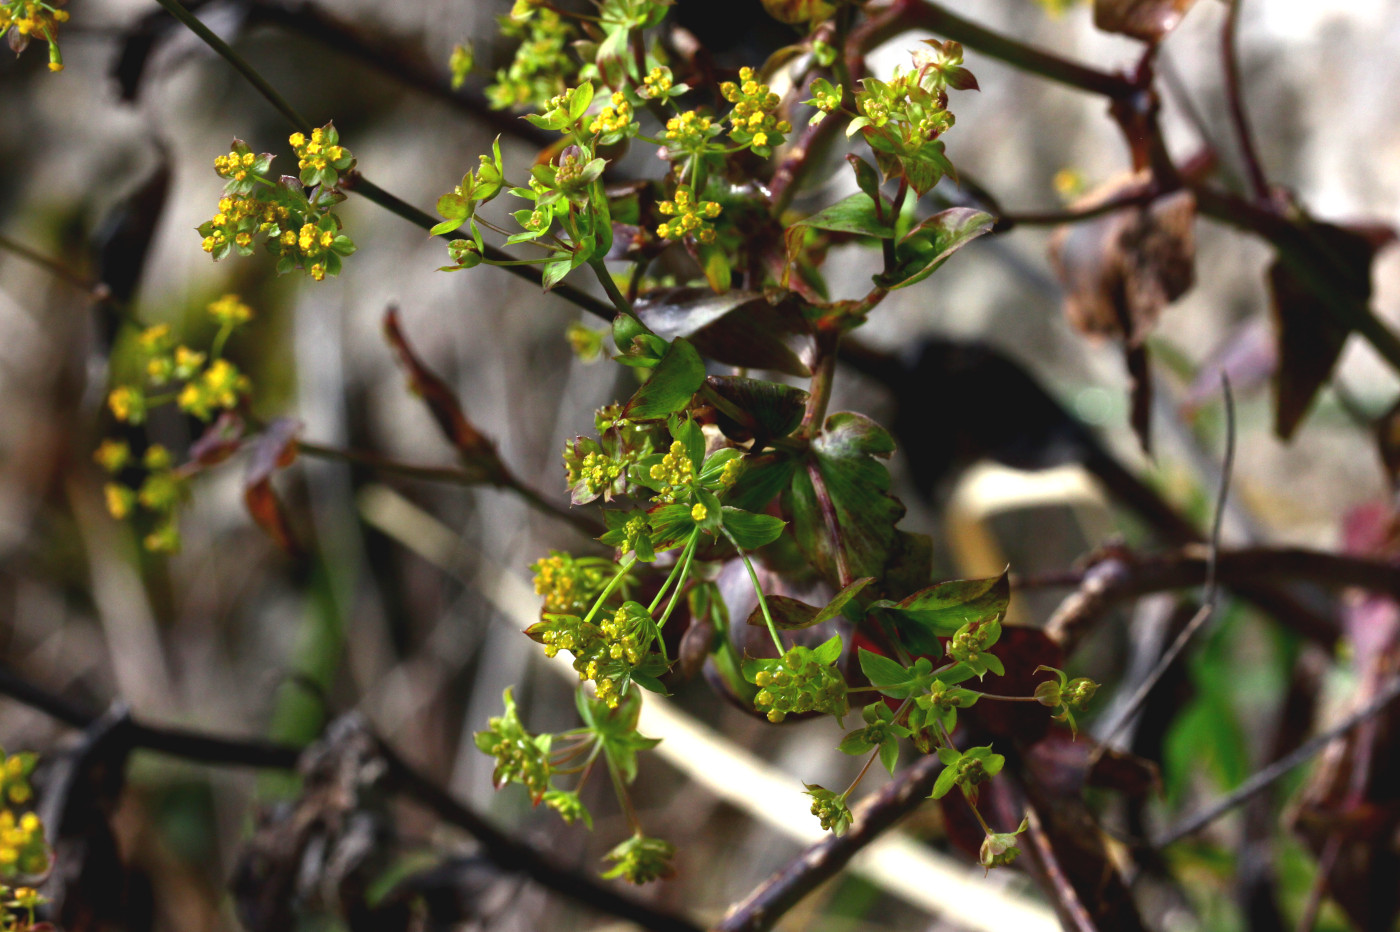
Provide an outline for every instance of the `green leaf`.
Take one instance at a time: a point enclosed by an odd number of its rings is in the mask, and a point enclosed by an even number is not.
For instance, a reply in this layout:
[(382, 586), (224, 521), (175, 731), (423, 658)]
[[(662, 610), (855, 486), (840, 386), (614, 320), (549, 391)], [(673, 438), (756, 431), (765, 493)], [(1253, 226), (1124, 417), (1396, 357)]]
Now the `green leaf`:
[[(855, 595), (874, 579), (870, 577), (864, 577), (839, 592), (824, 608), (820, 609), (796, 599), (776, 595), (767, 597), (767, 602), (776, 626), (784, 630), (793, 630), (811, 627), (835, 618)], [(757, 605), (747, 620), (748, 625), (761, 626), (767, 625), (760, 609)]]
[(652, 545), (657, 552), (671, 549), (686, 541), (696, 529), (697, 525), (691, 515), (691, 508), (689, 504), (675, 503), (660, 506), (649, 513), (649, 519), (653, 532)]
[(705, 381), (705, 365), (692, 345), (682, 338), (673, 340), (646, 383), (642, 385), (625, 406), (623, 416), (633, 420), (659, 419), (683, 409)]
[[(956, 785), (958, 775), (956, 770), (945, 762), (945, 766), (937, 778), (929, 798), (940, 799), (947, 795)], [(942, 748), (939, 755), (942, 759)]]
[(905, 288), (922, 281), (931, 275), (955, 252), (992, 229), (996, 219), (989, 214), (969, 208), (954, 207), (929, 217), (903, 237), (896, 248), (897, 266), (890, 274), (876, 276), (877, 283), (892, 289)]
[(828, 666), (835, 663), (839, 658), (842, 650), (842, 641), (839, 634), (834, 636), (812, 651), (812, 656), (818, 663)]
[(724, 527), (733, 537), (738, 546), (746, 551), (757, 549), (777, 539), (786, 523), (777, 517), (764, 514), (757, 514), (725, 505), (722, 510)]
[(809, 396), (806, 391), (781, 383), (736, 376), (709, 376), (705, 382), (706, 395), (720, 415), (717, 423), (728, 438), (741, 441), (752, 439), (762, 447), (770, 440), (787, 436), (800, 426)]
[(965, 624), (1004, 614), (1008, 607), (1010, 594), (1008, 574), (992, 578), (948, 581), (921, 590), (897, 603), (884, 600), (872, 603), (871, 607), (892, 623), (907, 647), (920, 653), (928, 652), (918, 645), (926, 644), (930, 637), (949, 637)]
[(681, 443), (696, 472), (700, 472), (704, 460), (705, 440), (703, 432), (698, 423), (692, 418), (688, 417), (683, 420), (673, 416), (668, 422), (668, 427), (673, 439)]
[(572, 121), (577, 121), (585, 114), (594, 97), (594, 88), (590, 82), (584, 82), (572, 91), (569, 102), (569, 116)]
[[(858, 651), (858, 658), (862, 671), (870, 683), (883, 691), (884, 687), (896, 687), (911, 680), (912, 674), (903, 665), (892, 659), (861, 648)], [(903, 694), (893, 698), (907, 698)]]
[(543, 271), (542, 284), (544, 290), (549, 291), (565, 277), (575, 266), (572, 255), (545, 263)]
[(880, 757), (881, 763), (892, 776), (898, 763), (899, 750), (898, 743), (892, 739), (882, 743), (880, 747)]
[(848, 163), (852, 166), (859, 189), (867, 195), (873, 202), (879, 195), (880, 180), (877, 170), (862, 158), (853, 153), (846, 156)]
[(829, 581), (838, 586), (845, 579), (867, 576), (881, 577), (897, 538), (896, 524), (906, 511), (901, 502), (889, 495), (890, 477), (887, 468), (874, 457), (889, 457), (895, 446), (890, 434), (872, 420), (855, 413), (832, 414), (793, 474), (787, 497), (797, 544)]
[(794, 258), (804, 235), (808, 230), (815, 229), (862, 235), (883, 239), (894, 237), (894, 231), (889, 216), (877, 214), (874, 198), (863, 191), (847, 198), (789, 227), (785, 236), (789, 261)]

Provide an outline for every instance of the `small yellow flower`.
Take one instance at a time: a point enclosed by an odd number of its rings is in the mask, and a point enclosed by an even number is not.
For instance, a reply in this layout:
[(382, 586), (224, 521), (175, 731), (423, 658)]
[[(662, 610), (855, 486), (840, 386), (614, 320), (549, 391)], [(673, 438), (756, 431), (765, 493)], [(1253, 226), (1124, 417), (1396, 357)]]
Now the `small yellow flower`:
[(693, 521), (700, 522), (706, 520), (708, 513), (708, 509), (704, 504), (696, 503), (691, 510), (691, 515)]

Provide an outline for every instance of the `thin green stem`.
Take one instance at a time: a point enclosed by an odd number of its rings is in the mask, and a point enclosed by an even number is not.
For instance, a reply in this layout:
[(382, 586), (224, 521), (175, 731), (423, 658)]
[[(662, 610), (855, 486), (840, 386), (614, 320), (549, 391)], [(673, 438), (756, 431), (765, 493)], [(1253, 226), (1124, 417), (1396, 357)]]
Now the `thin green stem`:
[(253, 85), (255, 89), (297, 129), (308, 134), (313, 130), (312, 124), (304, 117), (245, 60), (225, 42), (200, 21), (197, 17), (176, 0), (155, 0), (229, 63)]
[(649, 615), (654, 613), (664, 599), (672, 584), (680, 574), (684, 573), (688, 564), (688, 557), (695, 545), (699, 533), (698, 528), (687, 541), (681, 553), (677, 558), (676, 562), (647, 610)]
[(840, 800), (844, 802), (861, 782), (880, 753), (880, 749), (878, 747), (873, 750), (860, 771), (849, 786), (840, 796)]
[(631, 303), (618, 287), (607, 267), (605, 261), (600, 258), (590, 259), (588, 263), (593, 270), (608, 297), (618, 312), (630, 317), (636, 317)]
[(616, 795), (627, 819), (634, 832), (639, 835), (644, 834), (643, 830), (634, 808), (628, 790), (612, 760), (609, 756), (606, 761)]
[(623, 559), (619, 566), (619, 570), (607, 584), (583, 620), (585, 624), (591, 621), (604, 603), (628, 573), (636, 561), (635, 553)]
[(699, 542), (700, 532), (698, 528), (693, 532), (691, 540), (684, 553), (682, 569), (674, 591), (665, 611), (657, 623), (658, 628), (663, 628), (678, 603), (681, 594), (689, 574), (689, 569)]
[(774, 644), (780, 656), (787, 651), (779, 636), (775, 622), (771, 614), (755, 570), (748, 555), (740, 546), (728, 529), (721, 528), (722, 532), (733, 545), (743, 561), (756, 594), (758, 603)]

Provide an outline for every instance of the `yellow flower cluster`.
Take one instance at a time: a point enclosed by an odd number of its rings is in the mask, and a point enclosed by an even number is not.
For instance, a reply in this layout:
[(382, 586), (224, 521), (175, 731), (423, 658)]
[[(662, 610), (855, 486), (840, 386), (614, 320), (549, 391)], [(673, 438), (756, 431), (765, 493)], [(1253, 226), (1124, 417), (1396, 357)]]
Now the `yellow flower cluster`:
[[(31, 753), (7, 754), (0, 748), (0, 852), (0, 876), (8, 878), (20, 875), (40, 875), (48, 870), (50, 862), (49, 850), (45, 841), (43, 825), (36, 814), (28, 813), (18, 816), (9, 807), (13, 805), (25, 805), (32, 800), (34, 794), (28, 780), (38, 759)], [(0, 887), (0, 896), (8, 898), (9, 891)], [(17, 905), (7, 901), (6, 905)]]
[(257, 160), (256, 155), (250, 151), (242, 152), (231, 150), (228, 154), (216, 157), (214, 163), (215, 169), (219, 176), (228, 180), (241, 181), (247, 179)]
[(729, 136), (742, 145), (749, 145), (756, 149), (767, 149), (782, 143), (785, 134), (791, 131), (791, 124), (777, 117), (774, 112), (780, 104), (780, 97), (771, 91), (768, 85), (757, 82), (753, 68), (744, 67), (739, 71), (740, 82), (723, 82), (720, 87), (721, 93), (733, 106), (728, 118), (731, 125)]
[(0, 810), (0, 875), (11, 876), (22, 874), (35, 875), (44, 873), (49, 868), (49, 855), (41, 820), (32, 811), (16, 818), (13, 810)]
[(606, 582), (597, 566), (575, 560), (570, 554), (552, 550), (550, 556), (532, 565), (535, 593), (544, 597), (543, 611), (551, 613), (576, 613), (585, 611)]
[(716, 234), (712, 226), (707, 222), (719, 216), (722, 206), (717, 202), (696, 200), (690, 187), (683, 185), (678, 187), (671, 201), (660, 202), (656, 207), (662, 215), (675, 218), (658, 226), (657, 234), (664, 239), (678, 239), (691, 234), (699, 243), (706, 244), (714, 242)]
[(23, 52), (34, 37), (45, 40), (49, 47), (49, 70), (55, 72), (63, 70), (63, 60), (56, 37), (57, 25), (68, 21), (69, 13), (39, 0), (0, 0), (0, 35), (9, 30), (9, 45), (17, 54)]
[(673, 86), (673, 78), (670, 69), (663, 66), (659, 66), (652, 69), (643, 79), (643, 86), (637, 90), (642, 97), (650, 99), (667, 97)]
[(594, 119), (589, 125), (589, 132), (602, 135), (625, 132), (633, 120), (633, 108), (621, 92), (614, 92), (611, 97), (610, 105), (606, 106)]
[(649, 468), (649, 478), (663, 485), (652, 500), (658, 502), (674, 502), (678, 495), (688, 490), (695, 475), (694, 465), (687, 454), (683, 444), (678, 440), (672, 442), (667, 453)]
[(664, 137), (669, 146), (685, 151), (694, 151), (700, 148), (711, 138), (713, 122), (710, 118), (691, 110), (670, 118), (667, 122)]
[(249, 322), (253, 316), (252, 309), (235, 294), (225, 294), (208, 306), (208, 311), (211, 317), (223, 327), (233, 328)]
[(310, 139), (299, 131), (288, 138), (298, 158), (298, 166), (300, 170), (312, 169), (320, 171), (345, 158), (346, 153), (343, 147), (329, 142), (324, 129), (318, 128), (313, 130)]
[(138, 504), (158, 518), (158, 525), (144, 540), (145, 547), (152, 552), (172, 552), (179, 547), (179, 535), (175, 512), (186, 496), (186, 480), (174, 467), (172, 455), (160, 444), (149, 445), (142, 458), (141, 465), (147, 472), (138, 489), (129, 487), (115, 480), (116, 475), (133, 462), (127, 442), (108, 439), (96, 451), (94, 458), (102, 468), (114, 477), (103, 487), (108, 512), (117, 520), (124, 520), (132, 515)]
[[(274, 232), (290, 215), (288, 208), (247, 197), (223, 196), (218, 203), (218, 211), (209, 222), (209, 233), (202, 239), (202, 248), (207, 253), (214, 253), (222, 247), (230, 244), (244, 254), (250, 253), (255, 235)], [(221, 176), (241, 181), (247, 172), (240, 167), (228, 176), (219, 168)]]
[[(180, 410), (203, 421), (210, 421), (219, 413), (236, 409), (251, 389), (250, 381), (233, 363), (221, 357), (223, 345), (235, 329), (253, 319), (253, 310), (235, 294), (226, 294), (207, 305), (207, 312), (220, 329), (208, 354), (178, 343), (168, 323), (147, 327), (134, 341), (143, 376), (137, 382), (115, 386), (108, 395), (108, 406), (118, 421), (135, 425), (144, 423), (149, 408), (173, 401)], [(155, 516), (155, 528), (144, 538), (145, 547), (154, 552), (172, 552), (180, 547), (176, 513), (187, 495), (188, 467), (176, 467), (172, 454), (158, 443), (147, 446), (138, 463), (127, 441), (108, 437), (94, 451), (94, 460), (111, 478), (104, 486), (107, 509), (119, 521), (131, 517), (139, 507)], [(120, 473), (137, 468), (144, 474), (138, 483), (130, 484), (119, 481)], [(183, 383), (176, 391), (172, 383)]]

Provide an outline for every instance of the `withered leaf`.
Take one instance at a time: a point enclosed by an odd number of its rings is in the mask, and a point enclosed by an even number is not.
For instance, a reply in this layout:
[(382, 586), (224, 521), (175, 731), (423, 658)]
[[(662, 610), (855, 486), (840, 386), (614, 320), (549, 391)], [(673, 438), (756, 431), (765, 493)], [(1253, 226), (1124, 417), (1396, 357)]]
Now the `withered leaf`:
[[(1090, 221), (1059, 227), (1051, 242), (1051, 260), (1065, 288), (1065, 312), (1071, 324), (1088, 335), (1123, 337), (1132, 348), (1142, 344), (1166, 305), (1182, 295), (1194, 284), (1194, 239), (1195, 197), (1188, 191), (1178, 191), (1144, 206), (1128, 206)], [(1144, 184), (1141, 174), (1115, 180), (1074, 205), (1078, 208), (1091, 207)]]
[(502, 474), (503, 467), (492, 442), (475, 427), (466, 416), (455, 394), (443, 379), (427, 367), (409, 344), (400, 326), (398, 309), (390, 306), (384, 317), (385, 336), (407, 376), (410, 390), (423, 399), (444, 436), (457, 450), (464, 466), (481, 471), (483, 480), (491, 480)]
[(652, 292), (636, 306), (638, 317), (659, 336), (668, 341), (676, 337), (685, 337), (705, 356), (728, 365), (776, 371), (808, 378), (815, 355), (815, 338), (796, 301), (789, 299), (774, 304), (759, 292), (730, 292), (723, 294), (700, 288), (674, 288)]
[(244, 482), (244, 495), (245, 505), (251, 517), (284, 550), (294, 556), (300, 555), (301, 551), (281, 503), (272, 487), (271, 478), (275, 471), (289, 465), (296, 457), (296, 437), (302, 427), (301, 422), (291, 418), (280, 418), (271, 422), (253, 443)]
[(1303, 230), (1307, 243), (1302, 248), (1278, 257), (1269, 268), (1268, 277), (1278, 350), (1278, 363), (1274, 374), (1276, 434), (1285, 441), (1293, 436), (1322, 386), (1330, 379), (1353, 324), (1325, 306), (1316, 289), (1321, 280), (1336, 299), (1353, 306), (1357, 321), (1366, 315), (1371, 294), (1371, 266), (1377, 252), (1395, 237), (1391, 229), (1347, 227), (1312, 221)]

